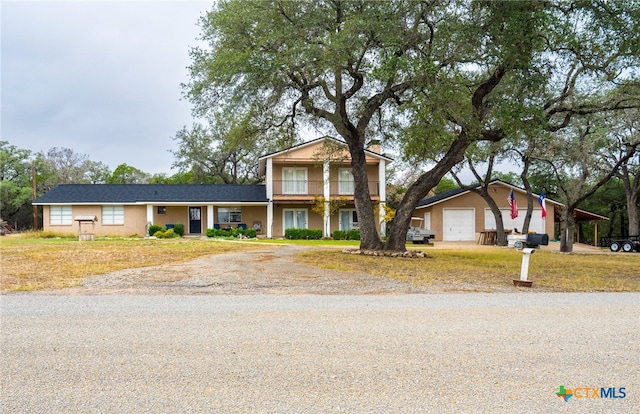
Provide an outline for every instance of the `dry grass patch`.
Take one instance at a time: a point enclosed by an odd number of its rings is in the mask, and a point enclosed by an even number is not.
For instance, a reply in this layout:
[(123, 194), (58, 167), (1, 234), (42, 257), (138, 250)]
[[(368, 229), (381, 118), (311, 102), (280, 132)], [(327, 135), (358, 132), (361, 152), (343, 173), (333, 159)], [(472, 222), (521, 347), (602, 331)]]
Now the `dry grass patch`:
[(176, 239), (153, 240), (149, 239), (113, 240), (99, 240), (91, 242), (80, 242), (73, 240), (35, 239), (13, 237), (4, 237), (0, 243), (1, 267), (0, 290), (7, 291), (20, 291), (42, 289), (56, 289), (80, 285), (88, 277), (129, 268), (136, 268), (167, 264), (179, 263), (206, 256), (245, 249), (261, 248), (260, 245), (237, 242), (224, 242), (208, 240)]
[[(514, 249), (498, 248), (484, 248), (480, 249), (446, 250), (430, 250), (426, 259), (412, 259), (362, 256), (345, 254), (339, 251), (311, 251), (302, 253), (296, 258), (305, 264), (325, 269), (378, 275), (417, 285), (428, 285), (447, 290), (466, 290), (489, 291), (512, 286), (512, 279), (519, 279), (522, 258), (522, 254)], [(529, 270), (529, 280), (534, 281), (534, 287), (555, 291), (640, 291), (640, 254), (563, 254), (541, 250), (535, 253), (531, 258)]]

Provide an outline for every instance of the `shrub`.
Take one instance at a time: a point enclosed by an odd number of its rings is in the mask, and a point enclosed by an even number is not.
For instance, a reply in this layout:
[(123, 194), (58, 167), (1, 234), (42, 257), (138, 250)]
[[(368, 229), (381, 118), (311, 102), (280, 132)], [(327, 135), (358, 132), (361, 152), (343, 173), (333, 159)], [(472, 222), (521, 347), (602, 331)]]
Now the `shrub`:
[(347, 236), (345, 231), (341, 230), (335, 230), (334, 232), (333, 230), (332, 236), (334, 240), (346, 240)]
[(154, 236), (155, 238), (155, 234), (160, 231), (161, 232), (165, 231), (164, 230), (164, 228), (162, 226), (151, 224), (148, 229), (148, 234)]
[(232, 231), (220, 229), (214, 229), (210, 228), (206, 230), (205, 234), (209, 237), (229, 237), (233, 236)]
[(294, 228), (290, 228), (285, 230), (285, 238), (289, 239), (300, 240), (309, 239), (318, 240), (322, 238), (322, 229), (306, 229)]
[(360, 240), (360, 231), (357, 229), (351, 229), (346, 232), (346, 238), (349, 240)]
[(256, 229), (252, 228), (249, 228), (245, 230), (244, 235), (248, 238), (255, 238), (257, 237), (257, 233)]
[(185, 236), (184, 235), (184, 225), (179, 223), (177, 224), (175, 224), (174, 229), (175, 234), (176, 234), (181, 237)]

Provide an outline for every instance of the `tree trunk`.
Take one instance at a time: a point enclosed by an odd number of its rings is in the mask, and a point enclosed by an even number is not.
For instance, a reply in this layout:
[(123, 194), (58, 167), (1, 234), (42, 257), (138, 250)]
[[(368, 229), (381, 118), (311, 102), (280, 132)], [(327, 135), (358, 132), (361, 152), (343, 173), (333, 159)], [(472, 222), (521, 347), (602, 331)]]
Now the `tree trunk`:
[(532, 191), (530, 183), (528, 179), (528, 171), (530, 163), (530, 159), (527, 157), (523, 159), (524, 163), (524, 167), (522, 172), (520, 176), (522, 180), (525, 189), (527, 193), (527, 213), (526, 213), (522, 229), (519, 229), (523, 235), (528, 233), (532, 216), (533, 206), (533, 200)]
[[(407, 191), (396, 212), (396, 216), (389, 237), (388, 250), (405, 251), (406, 235), (409, 227), (412, 214), (419, 201), (425, 197), (431, 189), (435, 187), (444, 175), (448, 173), (453, 167), (464, 159), (465, 152), (473, 139), (481, 139), (483, 133), (469, 137), (465, 126), (459, 125), (460, 129), (458, 135), (444, 155), (431, 170), (421, 175), (418, 179)], [(484, 98), (489, 95), (500, 82), (506, 73), (506, 66), (499, 65), (489, 77), (477, 87), (471, 98), (471, 105), (475, 112), (477, 122), (481, 123), (484, 117), (485, 105)], [(503, 138), (503, 134), (492, 130), (491, 139), (495, 142)]]
[(627, 194), (627, 214), (629, 222), (628, 225), (629, 235), (639, 235), (640, 233), (639, 229), (638, 214), (638, 209), (637, 205), (638, 201), (638, 195), (637, 191), (633, 194)]
[(482, 195), (485, 200), (489, 206), (494, 216), (496, 224), (496, 230), (497, 234), (496, 239), (496, 245), (501, 246), (505, 246), (508, 244), (505, 232), (503, 219), (501, 211), (494, 199), (487, 193)]
[(360, 233), (360, 249), (367, 250), (383, 250), (383, 245), (379, 235), (369, 189), (365, 155), (364, 150), (359, 143), (358, 139), (347, 141), (351, 157), (352, 172), (354, 179), (354, 201), (358, 217), (358, 221)]
[(626, 197), (626, 208), (628, 220), (628, 235), (638, 235), (640, 234), (638, 218), (638, 209), (637, 204), (640, 191), (640, 174), (636, 175), (635, 179), (632, 183), (632, 175), (629, 171), (628, 166), (622, 166), (622, 180), (624, 185)]
[(462, 130), (445, 155), (431, 170), (422, 174), (414, 184), (409, 188), (397, 209), (390, 231), (387, 245), (387, 249), (393, 251), (406, 251), (406, 235), (410, 225), (411, 217), (417, 205), (439, 182), (451, 169), (455, 165), (464, 159), (464, 155), (469, 143), (466, 132)]
[(571, 253), (573, 249), (574, 237), (575, 224), (575, 220), (573, 210), (568, 210), (570, 209), (566, 208), (562, 212), (561, 216), (560, 229), (560, 251), (566, 253)]

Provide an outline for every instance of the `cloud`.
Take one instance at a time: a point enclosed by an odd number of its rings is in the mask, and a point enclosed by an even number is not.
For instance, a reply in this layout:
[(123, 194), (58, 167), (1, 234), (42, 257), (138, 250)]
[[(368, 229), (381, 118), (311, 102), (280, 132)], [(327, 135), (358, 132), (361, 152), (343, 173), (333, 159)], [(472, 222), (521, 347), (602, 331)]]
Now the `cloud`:
[(180, 82), (188, 82), (189, 48), (197, 44), (198, 18), (212, 7), (212, 3), (206, 1), (18, 2), (6, 1), (2, 4), (2, 139), (16, 146), (34, 151), (45, 151), (54, 146), (71, 148), (78, 153), (89, 155), (91, 160), (105, 162), (112, 169), (123, 162), (150, 173), (169, 172), (173, 157), (168, 151), (176, 146), (171, 138), (184, 125), (191, 125), (190, 104), (181, 100)]

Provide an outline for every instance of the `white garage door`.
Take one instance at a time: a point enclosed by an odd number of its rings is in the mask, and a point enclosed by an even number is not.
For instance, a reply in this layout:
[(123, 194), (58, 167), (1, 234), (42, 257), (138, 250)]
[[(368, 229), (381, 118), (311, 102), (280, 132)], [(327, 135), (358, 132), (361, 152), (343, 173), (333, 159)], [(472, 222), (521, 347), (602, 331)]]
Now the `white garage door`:
[(471, 241), (475, 240), (475, 213), (474, 209), (443, 209), (443, 241)]

